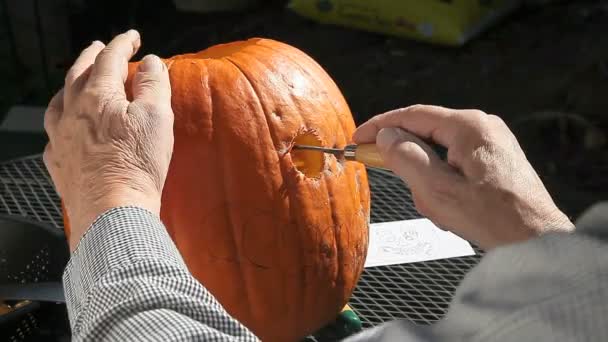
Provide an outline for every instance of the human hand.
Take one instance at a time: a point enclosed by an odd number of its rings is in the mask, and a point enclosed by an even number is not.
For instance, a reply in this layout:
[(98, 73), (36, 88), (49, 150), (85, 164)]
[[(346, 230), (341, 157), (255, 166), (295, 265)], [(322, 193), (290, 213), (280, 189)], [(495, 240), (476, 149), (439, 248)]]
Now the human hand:
[(173, 149), (173, 114), (171, 106), (171, 90), (167, 68), (157, 56), (145, 56), (133, 80), (133, 101), (126, 100), (125, 85), (128, 69), (128, 62), (140, 47), (140, 35), (132, 30), (115, 37), (107, 46), (100, 42), (94, 42), (82, 52), (66, 75), (64, 88), (57, 93), (49, 103), (45, 116), (45, 129), (50, 139), (44, 153), (44, 161), (68, 214), (71, 230), (69, 238), (70, 247), (73, 251), (82, 235), (97, 216), (114, 207), (131, 205), (141, 207), (158, 215), (160, 210), (160, 200)]
[[(416, 105), (378, 115), (359, 127), (353, 137), (356, 143), (367, 143), (375, 141), (386, 165), (409, 184), (417, 210), (437, 225), (476, 243), (482, 248), (487, 250), (497, 246), (524, 240), (549, 231), (571, 231), (575, 228), (569, 218), (557, 208), (537, 174), (531, 166), (513, 134), (499, 117), (476, 110), (456, 110), (434, 106)], [(448, 149), (447, 161), (441, 160), (431, 147), (420, 138), (430, 140)]]

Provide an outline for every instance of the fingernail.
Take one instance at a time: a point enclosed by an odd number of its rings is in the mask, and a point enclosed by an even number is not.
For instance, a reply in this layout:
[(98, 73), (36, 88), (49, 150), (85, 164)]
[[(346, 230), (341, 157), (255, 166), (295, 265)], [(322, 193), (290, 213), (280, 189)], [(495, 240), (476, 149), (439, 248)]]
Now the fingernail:
[(403, 140), (402, 130), (398, 128), (382, 128), (378, 133), (376, 139), (376, 144), (380, 149), (384, 149), (389, 147), (398, 141)]
[(139, 36), (140, 36), (138, 31), (134, 29), (131, 29), (126, 32), (127, 34), (128, 35), (134, 38), (139, 38)]
[(161, 60), (157, 56), (153, 55), (146, 55), (142, 60), (139, 66), (139, 71), (144, 72), (152, 72), (150, 73), (161, 72), (163, 69), (163, 64)]

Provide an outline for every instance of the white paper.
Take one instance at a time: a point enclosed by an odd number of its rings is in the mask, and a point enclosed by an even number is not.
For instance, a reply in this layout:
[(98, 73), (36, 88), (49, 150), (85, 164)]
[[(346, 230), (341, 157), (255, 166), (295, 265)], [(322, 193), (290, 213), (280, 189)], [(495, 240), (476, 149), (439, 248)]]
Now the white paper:
[(427, 219), (408, 220), (371, 224), (370, 229), (368, 254), (364, 267), (369, 267), (425, 261), (472, 255), (476, 254), (470, 243), (454, 234), (440, 229)]

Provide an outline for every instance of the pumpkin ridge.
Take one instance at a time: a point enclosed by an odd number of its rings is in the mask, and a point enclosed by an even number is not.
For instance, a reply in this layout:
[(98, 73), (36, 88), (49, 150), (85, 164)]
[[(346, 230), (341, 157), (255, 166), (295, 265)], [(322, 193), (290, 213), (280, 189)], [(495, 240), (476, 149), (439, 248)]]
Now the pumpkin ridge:
[[(345, 269), (344, 262), (344, 254), (340, 252), (342, 248), (340, 237), (343, 233), (341, 227), (342, 223), (337, 222), (336, 209), (339, 205), (336, 206), (335, 195), (335, 185), (324, 176), (321, 176), (324, 182), (324, 186), (327, 190), (331, 209), (330, 208), (333, 233), (336, 250), (336, 254), (335, 258), (337, 267), (336, 272), (333, 276), (333, 286), (337, 286), (337, 281), (345, 281), (344, 276)], [(312, 79), (316, 78), (309, 69), (308, 63), (312, 67), (319, 69), (321, 75), (325, 71), (311, 59), (306, 60), (307, 64), (301, 62), (294, 59), (291, 55), (266, 44), (260, 44), (258, 45), (273, 53), (279, 55), (298, 67), (304, 75)], [(330, 93), (324, 91), (324, 96), (327, 103), (331, 106), (331, 110), (339, 123), (337, 128), (345, 141), (348, 141), (346, 134), (348, 130), (344, 122), (343, 114), (337, 110), (335, 103), (331, 100)], [(353, 177), (357, 168), (352, 165), (340, 168), (340, 165), (336, 165), (337, 173), (333, 177), (344, 177), (348, 178)], [(352, 201), (357, 207), (361, 207), (361, 201)], [(349, 184), (348, 189), (352, 196), (353, 189)], [(292, 50), (299, 52), (297, 48), (289, 47)], [(333, 82), (328, 75), (325, 79)], [(326, 171), (331, 171), (328, 165)], [(350, 230), (346, 232), (350, 235)], [(308, 290), (303, 293), (308, 294)], [(324, 171), (321, 175), (325, 175)], [(313, 296), (316, 294), (309, 294)]]
[[(334, 282), (341, 277), (343, 265), (343, 255), (341, 255), (339, 246), (341, 241), (339, 239), (342, 232), (338, 232), (336, 226), (336, 209), (334, 197), (334, 185), (327, 181), (325, 177), (321, 177), (328, 191), (330, 206), (331, 217), (333, 225), (332, 227), (334, 235), (334, 242), (336, 246), (336, 259), (338, 267), (334, 278)], [(307, 68), (298, 61), (294, 60), (291, 56), (280, 51), (271, 46), (264, 44), (258, 44), (262, 47), (275, 53), (279, 53), (284, 57), (294, 64), (299, 66), (302, 71), (309, 77), (313, 77)], [(343, 123), (342, 116), (338, 111), (334, 104), (329, 97), (329, 93), (325, 93), (326, 98), (338, 120), (341, 130), (341, 132), (347, 142), (348, 140), (345, 135), (347, 129)], [(348, 173), (345, 167), (342, 172), (345, 177), (348, 177)], [(353, 190), (350, 185), (349, 188), (351, 195)], [(359, 207), (362, 204), (357, 203)], [(335, 176), (339, 178), (339, 175)]]
[[(210, 129), (212, 135), (214, 131), (214, 123), (213, 119), (214, 107), (215, 102), (211, 93), (211, 88), (209, 80), (210, 78), (209, 72), (210, 66), (205, 63), (193, 63), (197, 66), (200, 73), (199, 79), (201, 83), (201, 87), (204, 89), (208, 89), (209, 96), (207, 98), (208, 102), (208, 106), (211, 110)], [(205, 70), (207, 73), (206, 78), (204, 72)]]
[[(229, 57), (227, 56), (222, 58), (235, 67), (243, 77), (248, 83), (252, 91), (256, 96), (259, 106), (264, 114), (265, 122), (274, 145), (275, 151), (277, 147), (278, 139), (271, 126), (273, 124), (269, 120), (269, 115), (260, 98), (258, 91), (245, 72), (241, 68), (236, 62)], [(304, 288), (303, 295), (299, 299), (299, 305), (296, 307), (304, 307), (307, 292), (308, 292), (306, 287), (302, 287)], [(304, 260), (305, 256), (302, 246), (300, 244), (299, 248), (299, 252), (300, 260)], [(289, 202), (288, 200), (289, 205), (290, 217), (292, 214), (293, 206), (291, 205), (292, 201), (292, 196), (288, 194)], [(286, 304), (288, 301), (286, 297), (287, 293), (283, 291), (283, 299)], [(285, 181), (284, 176), (281, 170), (281, 182), (284, 183)], [(305, 271), (301, 273), (305, 275)], [(253, 55), (252, 58), (256, 58)], [(282, 228), (278, 227), (280, 229)]]
[(271, 127), (271, 123), (269, 120), (269, 116), (264, 107), (260, 98), (259, 94), (252, 81), (248, 77), (238, 64), (229, 57), (223, 57), (223, 60), (227, 61), (230, 64), (234, 66), (248, 83), (252, 91), (256, 96), (259, 106), (264, 114), (265, 121), (270, 135), (273, 141), (274, 149), (278, 152), (277, 146), (279, 142), (276, 134), (273, 127)]
[[(277, 50), (275, 47), (269, 44), (258, 44), (262, 47), (275, 53), (279, 53), (291, 62), (299, 66), (301, 69), (307, 76), (312, 77), (312, 76), (308, 68), (303, 65), (298, 61), (294, 60), (290, 55)], [(327, 102), (331, 107), (339, 122), (342, 134), (347, 131), (347, 130), (342, 119), (342, 114), (337, 109), (333, 101), (331, 101), (330, 95), (326, 93)], [(328, 188), (330, 197), (333, 198), (334, 189), (332, 184), (331, 189), (330, 189), (326, 181), (326, 187)], [(311, 58), (306, 55), (307, 59), (304, 59), (313, 66), (317, 63)], [(350, 172), (346, 166), (341, 170), (347, 178)], [(358, 193), (359, 200), (354, 202), (358, 207), (362, 208), (361, 197)], [(335, 208), (330, 198), (330, 203), (332, 203), (332, 221), (334, 218)], [(335, 229), (335, 221), (334, 224), (334, 233), (336, 244), (337, 244), (338, 234)], [(349, 182), (348, 188), (353, 196), (354, 190)], [(338, 257), (340, 267), (342, 267), (342, 258)], [(289, 47), (294, 50), (299, 51), (296, 47)], [(355, 173), (359, 170), (356, 169), (352, 171)], [(349, 140), (345, 135), (345, 141)], [(323, 69), (319, 65), (318, 68)], [(327, 78), (333, 82), (328, 76)]]
[[(234, 247), (234, 251), (238, 256), (236, 264), (240, 271), (239, 273), (244, 287), (245, 301), (248, 313), (250, 318), (254, 318), (251, 299), (250, 288), (248, 285), (246, 274), (244, 271), (241, 261), (243, 257), (241, 251), (238, 247), (235, 227), (230, 209), (231, 207), (225, 200), (228, 194), (226, 184), (226, 180), (222, 178), (221, 185), (222, 193), (227, 210), (225, 210), (225, 214), (227, 222), (231, 229), (231, 235)], [(222, 130), (217, 130), (212, 128), (212, 134), (217, 135), (218, 139), (217, 149), (220, 152), (216, 154), (216, 165), (221, 170), (220, 174), (225, 174), (226, 166), (224, 165), (225, 161), (223, 152), (223, 142), (221, 138), (221, 134), (217, 134)], [(213, 101), (213, 97), (216, 96), (216, 86), (210, 87), (213, 83), (209, 82), (209, 78), (207, 78), (211, 111), (211, 118), (212, 126), (216, 122), (217, 116), (220, 111), (216, 110), (216, 101)], [(201, 80), (203, 79), (202, 68), (201, 71)], [(207, 71), (209, 71), (209, 66), (207, 66)]]
[(330, 207), (331, 216), (332, 222), (332, 227), (334, 238), (334, 243), (336, 247), (336, 251), (335, 256), (337, 268), (336, 273), (333, 278), (333, 286), (335, 286), (337, 279), (339, 279), (342, 267), (343, 257), (342, 259), (340, 244), (340, 235), (342, 230), (341, 228), (339, 233), (337, 227), (338, 219), (335, 214), (336, 210), (336, 205), (334, 193), (334, 186), (331, 182), (327, 182), (324, 178), (328, 192), (328, 199)]
[[(267, 45), (263, 44), (259, 44), (256, 46), (268, 49), (274, 54), (277, 54), (283, 57), (287, 58), (295, 65), (299, 66), (305, 73), (308, 76), (312, 79), (315, 79), (315, 77), (302, 68), (300, 64), (295, 61), (294, 61), (282, 52), (274, 49), (269, 48)], [(252, 54), (248, 54), (242, 51), (238, 52), (245, 55), (249, 55), (252, 58), (264, 65), (257, 56)], [(310, 131), (314, 131), (314, 129), (309, 129), (308, 127), (304, 127), (301, 131), (301, 132), (296, 133), (294, 137), (298, 135), (299, 134), (305, 133)], [(298, 114), (302, 119), (304, 119), (299, 111)], [(324, 140), (320, 138), (322, 137), (317, 137), (321, 140)], [(265, 110), (265, 115), (267, 114)]]
[[(314, 78), (307, 68), (303, 66), (300, 62), (293, 59), (290, 55), (283, 53), (279, 51), (273, 47), (265, 44), (260, 44), (258, 45), (269, 50), (275, 53), (279, 53), (291, 62), (299, 66), (304, 73), (309, 77)], [(331, 106), (336, 116), (341, 127), (341, 132), (344, 136), (345, 142), (351, 139), (346, 137), (344, 132), (348, 131), (347, 130), (343, 122), (341, 113), (338, 112), (333, 102), (331, 101), (327, 101)], [(328, 99), (329, 99), (329, 94), (325, 94)], [(314, 62), (313, 60), (308, 62)]]
[[(329, 105), (337, 118), (346, 142), (347, 143), (353, 138), (348, 138), (345, 133), (349, 130), (345, 124), (343, 114), (337, 108), (329, 93), (325, 93), (326, 101)], [(349, 165), (342, 168), (343, 177), (349, 178), (351, 177), (355, 178), (360, 170), (366, 175), (365, 167), (360, 165)], [(353, 199), (353, 204), (361, 210), (363, 210), (363, 196), (361, 192), (354, 189), (351, 183), (347, 181), (350, 194)], [(335, 87), (339, 90), (338, 86), (328, 74), (324, 73), (324, 69), (319, 65), (309, 56), (304, 54), (304, 60), (313, 67), (320, 69), (320, 75), (324, 76), (325, 80), (323, 81), (334, 83)], [(284, 53), (285, 58), (301, 67), (308, 77), (312, 75), (309, 69), (300, 62), (295, 60), (289, 53)], [(344, 282), (345, 271), (343, 263), (344, 255), (342, 254), (338, 256), (339, 276)], [(334, 194), (334, 187), (333, 184), (327, 193), (333, 198)], [(273, 47), (265, 44), (261, 45), (272, 51), (278, 51)], [(338, 233), (334, 224), (334, 232), (337, 239), (342, 232), (342, 230)], [(349, 230), (347, 230), (348, 237), (347, 240), (348, 244), (351, 240), (350, 235), (353, 233)], [(342, 250), (336, 242), (337, 254)], [(332, 206), (332, 216), (335, 216), (335, 207)], [(292, 50), (299, 52), (298, 48), (292, 47), (288, 47)], [(366, 227), (369, 235), (369, 222), (366, 222)], [(357, 284), (360, 277), (360, 274), (354, 283)], [(367, 182), (367, 175), (365, 177), (365, 182)], [(352, 296), (353, 287), (350, 291)], [(340, 176), (338, 173), (336, 177)], [(367, 251), (367, 245), (365, 250)]]

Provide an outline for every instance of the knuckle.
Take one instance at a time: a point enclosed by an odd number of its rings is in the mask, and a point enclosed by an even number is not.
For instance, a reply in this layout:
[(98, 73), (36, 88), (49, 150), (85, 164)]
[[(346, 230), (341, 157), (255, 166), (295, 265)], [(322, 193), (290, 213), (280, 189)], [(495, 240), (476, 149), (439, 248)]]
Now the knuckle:
[(395, 150), (396, 149), (398, 148), (401, 153), (410, 155), (420, 150), (420, 146), (416, 143), (411, 141), (406, 141), (394, 146)]
[(124, 113), (123, 109), (121, 106), (122, 103), (115, 98), (109, 95), (98, 101), (97, 106), (96, 113), (100, 114), (104, 117), (117, 118), (121, 118)]
[(479, 118), (486, 117), (488, 116), (488, 114), (481, 110), (477, 109), (474, 109), (470, 111), (472, 111), (472, 115)]
[(506, 123), (503, 120), (503, 119), (496, 115), (490, 114), (488, 116), (487, 114), (487, 119), (488, 125), (494, 128), (503, 128), (507, 127)]
[(485, 118), (489, 115), (484, 112), (478, 109), (468, 109), (470, 110), (466, 110), (462, 111), (462, 114), (468, 118), (470, 120), (476, 120), (480, 121), (485, 120)]
[(103, 114), (107, 109), (109, 101), (109, 96), (106, 95), (103, 90), (102, 90), (97, 87), (89, 87), (81, 93), (79, 100), (80, 105), (82, 110), (87, 116)]
[(488, 114), (487, 116), (490, 121), (497, 124), (503, 124), (505, 123), (503, 119), (500, 117), (496, 115), (492, 114)]
[(494, 130), (502, 131), (506, 131), (510, 132), (510, 130), (508, 126), (504, 120), (500, 117), (496, 115), (489, 115), (488, 117)]
[(394, 165), (399, 165), (402, 158), (412, 155), (417, 147), (416, 144), (410, 141), (404, 141), (402, 142), (394, 142), (385, 148), (385, 152), (386, 158), (388, 163)]
[(422, 104), (414, 104), (405, 108), (404, 111), (422, 111), (426, 109), (427, 107), (426, 105)]
[(491, 165), (497, 153), (497, 149), (491, 145), (482, 145), (475, 149), (472, 153), (471, 158), (476, 161), (480, 165), (485, 165), (484, 169)]
[(101, 93), (97, 87), (88, 85), (84, 87), (84, 88), (80, 94), (79, 99), (85, 106), (89, 107), (91, 106), (95, 107), (98, 105), (101, 100)]
[(97, 110), (106, 106), (110, 102), (115, 99), (118, 98), (119, 92), (112, 87), (103, 83), (97, 82), (93, 82), (95, 83), (85, 86), (85, 87), (80, 95), (80, 99), (87, 108), (94, 108)]
[(468, 110), (462, 113), (457, 120), (457, 124), (461, 126), (463, 131), (462, 134), (465, 140), (473, 141), (477, 141), (485, 139), (491, 126), (491, 121), (488, 115), (481, 111), (477, 110)]
[(487, 123), (488, 119), (488, 115), (482, 111), (475, 109), (467, 110), (459, 111), (458, 115), (455, 116), (454, 119), (458, 124), (464, 127), (469, 130), (478, 131)]
[(127, 111), (133, 118), (147, 117), (150, 119), (154, 119), (155, 117), (154, 113), (157, 113), (156, 107), (152, 104), (146, 102), (138, 101), (133, 101), (128, 105)]

